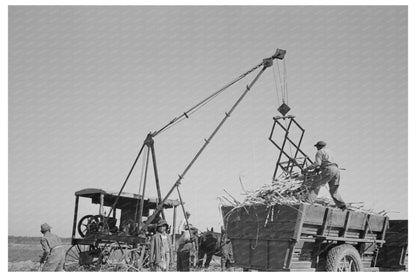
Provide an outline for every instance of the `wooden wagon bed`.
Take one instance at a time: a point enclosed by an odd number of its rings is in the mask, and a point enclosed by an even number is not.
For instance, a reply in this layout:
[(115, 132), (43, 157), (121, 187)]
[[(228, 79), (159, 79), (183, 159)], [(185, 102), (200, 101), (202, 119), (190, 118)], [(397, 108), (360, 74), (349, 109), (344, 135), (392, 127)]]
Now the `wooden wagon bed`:
[(385, 234), (388, 227), (388, 221), (387, 217), (337, 209), (307, 204), (299, 204), (295, 205), (277, 205), (270, 207), (263, 205), (250, 206), (235, 208), (228, 206), (223, 206), (222, 211), (226, 232), (232, 243), (236, 265), (248, 269), (271, 271), (306, 271), (325, 270), (325, 261), (328, 250), (335, 245), (346, 244), (352, 245), (360, 254), (364, 270), (376, 270), (377, 250), (384, 242)]

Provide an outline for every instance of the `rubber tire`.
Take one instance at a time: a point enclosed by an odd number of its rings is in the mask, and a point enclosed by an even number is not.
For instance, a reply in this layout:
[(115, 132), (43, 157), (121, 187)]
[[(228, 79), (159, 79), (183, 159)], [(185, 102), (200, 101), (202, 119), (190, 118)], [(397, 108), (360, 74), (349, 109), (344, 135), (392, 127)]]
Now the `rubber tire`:
[(353, 261), (355, 265), (356, 269), (355, 271), (363, 271), (364, 269), (360, 256), (357, 250), (352, 245), (346, 244), (341, 244), (343, 245), (336, 246), (329, 250), (327, 255), (325, 269), (330, 272), (336, 272), (338, 268), (338, 266), (340, 262), (345, 256), (349, 256)]

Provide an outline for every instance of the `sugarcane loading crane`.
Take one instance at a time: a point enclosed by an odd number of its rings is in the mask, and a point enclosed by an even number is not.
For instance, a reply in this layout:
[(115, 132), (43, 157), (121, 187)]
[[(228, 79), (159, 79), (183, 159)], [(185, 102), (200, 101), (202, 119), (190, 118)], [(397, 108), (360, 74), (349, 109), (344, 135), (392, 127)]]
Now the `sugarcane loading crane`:
[[(140, 271), (149, 269), (149, 249), (150, 235), (155, 232), (160, 218), (165, 219), (164, 209), (173, 208), (173, 228), (175, 228), (176, 212), (176, 207), (180, 205), (186, 221), (187, 228), (191, 233), (185, 212), (184, 204), (179, 187), (185, 176), (220, 129), (267, 68), (272, 67), (274, 73), (274, 60), (284, 62), (285, 50), (277, 49), (273, 56), (264, 59), (256, 65), (178, 116), (174, 118), (161, 128), (147, 135), (119, 191), (115, 192), (99, 189), (88, 188), (75, 193), (75, 205), (73, 227), (71, 242), (72, 246), (67, 252), (65, 260), (65, 267), (67, 271), (76, 270), (80, 267), (97, 270), (109, 268), (118, 270), (122, 269)], [(187, 118), (232, 86), (258, 69), (257, 76), (255, 76), (225, 115), (183, 171), (163, 198), (160, 185), (156, 159), (155, 142), (155, 137)], [(92, 204), (99, 204), (99, 213), (95, 215), (84, 215), (77, 225), (78, 203), (79, 198), (86, 198), (91, 200)], [(138, 193), (127, 193), (123, 191), (141, 157), (142, 165)], [(149, 166), (153, 167), (157, 195), (157, 199), (145, 197), (149, 170)], [(176, 189), (180, 201), (168, 199)], [(279, 111), (287, 111), (289, 108), (284, 102)], [(116, 226), (118, 210), (120, 217), (120, 225)], [(76, 229), (81, 237), (76, 236)], [(108, 213), (103, 208), (109, 208)]]
[[(147, 135), (127, 175), (122, 185), (111, 209), (106, 218), (108, 218), (117, 205), (117, 203), (141, 155), (145, 152), (145, 157), (143, 184), (140, 184), (139, 193), (143, 199), (138, 200), (137, 210), (134, 220), (138, 219), (137, 229), (137, 233), (143, 233), (149, 225), (160, 213), (164, 219), (163, 206), (168, 199), (176, 189), (182, 209), (185, 216), (184, 204), (179, 188), (185, 176), (208, 145), (233, 112), (267, 68), (272, 67), (275, 59), (279, 70), (279, 78), (281, 78), (278, 62), (280, 60), (284, 62), (286, 51), (278, 48), (273, 56), (264, 59), (252, 68), (239, 76), (192, 107), (178, 116), (174, 118), (168, 123), (161, 128)], [(169, 190), (163, 198), (161, 192), (158, 173), (154, 143), (155, 137), (159, 135), (176, 124), (189, 117), (195, 112), (208, 103), (227, 89), (258, 69), (261, 69), (254, 78), (246, 87), (244, 91), (228, 111), (226, 112), (224, 117), (219, 123), (208, 138), (204, 140), (204, 144), (202, 146), (182, 172)], [(149, 157), (152, 156), (152, 163), (157, 191), (158, 197), (158, 204), (153, 213), (149, 216), (145, 222), (142, 222), (143, 206), (146, 189), (147, 172), (149, 167)], [(286, 129), (288, 133), (291, 124), (295, 119), (292, 117), (285, 117), (285, 114), (290, 110), (289, 106), (284, 102), (287, 95), (282, 95), (283, 103), (278, 109), (282, 114), (284, 120), (290, 118), (289, 128)], [(291, 167), (293, 168), (293, 164), (299, 167), (299, 163), (293, 163), (286, 165), (286, 168)], [(280, 155), (277, 167), (282, 164)], [(285, 139), (293, 144), (293, 141), (286, 136)], [(284, 79), (286, 76), (285, 63), (284, 65)], [(287, 94), (287, 89), (283, 89), (282, 94), (286, 91)], [(303, 155), (305, 154), (302, 151), (297, 151)], [(297, 145), (299, 149), (300, 141)], [(274, 66), (272, 71), (275, 73)], [(188, 225), (185, 215), (186, 224)], [(272, 141), (276, 146), (276, 143)]]
[[(90, 268), (94, 265), (114, 266), (117, 270), (121, 268), (140, 271), (149, 267), (148, 260), (148, 237), (146, 233), (149, 227), (160, 217), (165, 219), (164, 209), (180, 205), (189, 229), (183, 201), (179, 187), (188, 172), (220, 129), (267, 68), (273, 67), (277, 95), (279, 100), (279, 95), (274, 64), (275, 59), (279, 75), (282, 95), (278, 110), (282, 115), (273, 118), (273, 124), (269, 139), (279, 150), (277, 160), (273, 174), (273, 180), (283, 175), (290, 178), (298, 176), (313, 161), (300, 149), (305, 131), (292, 115), (286, 115), (289, 111), (285, 59), (286, 51), (278, 48), (273, 56), (264, 59), (256, 65), (172, 120), (161, 128), (147, 135), (119, 191), (114, 193), (101, 190), (83, 190), (76, 193), (77, 201), (80, 196), (92, 199), (93, 203), (101, 203), (99, 216), (89, 216), (88, 220), (87, 229), (80, 232), (85, 236), (81, 239), (74, 238), (76, 222), (76, 212), (74, 217), (73, 246), (67, 252), (65, 264), (76, 264)], [(155, 137), (187, 118), (227, 89), (258, 69), (260, 70), (222, 119), (183, 171), (163, 198), (160, 186), (154, 145)], [(351, 212), (345, 212), (345, 222), (339, 223), (345, 228), (340, 230), (341, 238), (326, 234), (329, 225), (327, 217), (330, 211), (326, 208), (322, 210), (323, 222), (322, 226), (317, 225), (318, 235), (318, 245), (329, 240), (333, 242), (345, 241), (359, 243), (361, 248), (365, 249), (366, 245), (383, 244), (389, 218), (383, 218), (377, 221), (380, 226), (376, 237), (367, 239), (367, 233), (371, 219), (369, 214), (361, 220), (355, 224), (363, 224), (359, 239), (345, 238), (350, 224)], [(244, 267), (247, 261), (249, 266), (261, 270), (287, 270), (293, 267), (291, 262), (297, 246), (293, 238), (289, 238), (289, 248), (281, 247), (284, 251), (274, 254), (286, 254), (277, 260), (283, 265), (270, 261), (269, 249), (258, 251), (249, 255), (263, 262), (256, 266), (251, 260), (244, 256), (247, 251), (245, 243), (239, 252), (240, 246), (231, 235), (234, 252), (241, 254), (240, 265)], [(115, 210), (120, 207), (128, 207), (129, 215), (133, 214), (133, 231), (127, 235), (120, 234), (116, 231), (111, 231), (115, 223)], [(386, 251), (382, 252), (383, 262), (389, 259), (391, 253), (398, 257), (391, 265), (401, 269), (407, 256), (407, 239), (399, 248), (394, 244), (397, 239), (396, 233), (392, 232), (392, 245)], [(123, 191), (139, 159), (143, 155), (143, 164), (138, 194), (128, 194)], [(150, 162), (151, 156), (157, 192), (157, 199), (145, 198), (147, 178)], [(295, 232), (304, 225), (305, 213), (298, 213), (300, 225), (296, 222)], [(94, 232), (93, 237), (88, 236), (90, 222), (98, 229), (105, 232)], [(361, 263), (355, 255), (346, 256), (355, 258), (355, 269), (362, 269)], [(407, 226), (407, 222), (398, 222), (396, 229), (400, 232)], [(168, 199), (176, 189), (180, 201), (173, 201)], [(110, 211), (102, 216), (101, 211), (102, 205), (111, 207)], [(279, 140), (276, 136), (280, 133), (279, 128), (283, 129), (283, 139)], [(280, 72), (279, 61), (283, 61), (283, 78)], [(245, 228), (235, 225), (237, 232)], [(301, 232), (295, 233), (299, 241)], [(233, 233), (231, 229), (226, 231), (229, 235)], [(153, 213), (149, 215), (149, 209), (154, 209)], [(266, 265), (262, 265), (266, 254)], [(84, 225), (80, 224), (77, 229), (81, 229)], [(297, 132), (290, 132), (297, 127)], [(373, 259), (372, 253), (367, 257)], [(148, 216), (144, 222), (143, 216)], [(240, 223), (241, 217), (236, 217)], [(176, 217), (174, 208), (174, 222)], [(374, 247), (376, 252), (380, 248)], [(303, 209), (308, 208), (303, 204)], [(251, 251), (255, 249), (250, 246)]]

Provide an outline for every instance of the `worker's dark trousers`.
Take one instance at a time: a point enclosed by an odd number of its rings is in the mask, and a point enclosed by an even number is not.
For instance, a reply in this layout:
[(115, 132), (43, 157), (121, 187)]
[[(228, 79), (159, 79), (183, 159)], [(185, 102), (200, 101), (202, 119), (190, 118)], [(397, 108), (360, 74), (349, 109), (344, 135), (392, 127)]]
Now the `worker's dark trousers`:
[(190, 251), (178, 251), (177, 254), (177, 271), (190, 271)]
[(325, 168), (319, 177), (315, 182), (315, 186), (309, 192), (307, 200), (310, 203), (314, 203), (320, 191), (320, 187), (328, 183), (329, 187), (329, 191), (333, 200), (337, 207), (345, 209), (346, 205), (341, 196), (338, 192), (340, 181), (340, 171), (336, 165), (332, 165)]

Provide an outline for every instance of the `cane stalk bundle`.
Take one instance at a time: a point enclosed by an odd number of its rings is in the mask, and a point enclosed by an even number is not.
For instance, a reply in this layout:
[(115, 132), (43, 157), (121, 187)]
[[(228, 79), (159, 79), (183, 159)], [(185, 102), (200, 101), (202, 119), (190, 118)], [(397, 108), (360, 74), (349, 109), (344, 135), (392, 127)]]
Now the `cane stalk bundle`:
[[(232, 206), (236, 208), (257, 205), (266, 205), (267, 207), (271, 207), (275, 205), (293, 205), (303, 203), (309, 203), (306, 201), (309, 189), (319, 183), (319, 180), (317, 180), (312, 177), (307, 178), (302, 175), (291, 176), (281, 176), (276, 179), (270, 184), (266, 184), (256, 190), (248, 191), (244, 191), (245, 199), (241, 202), (235, 199), (231, 194), (226, 191), (227, 195), (218, 198), (223, 205)], [(386, 215), (386, 211), (378, 212), (380, 213), (375, 212), (371, 209), (365, 209), (363, 202), (353, 202), (347, 204), (348, 209), (354, 211), (382, 215)], [(318, 205), (326, 207), (337, 207), (331, 199), (323, 197), (320, 197), (315, 200), (314, 205)]]

